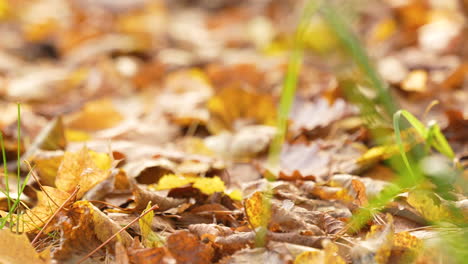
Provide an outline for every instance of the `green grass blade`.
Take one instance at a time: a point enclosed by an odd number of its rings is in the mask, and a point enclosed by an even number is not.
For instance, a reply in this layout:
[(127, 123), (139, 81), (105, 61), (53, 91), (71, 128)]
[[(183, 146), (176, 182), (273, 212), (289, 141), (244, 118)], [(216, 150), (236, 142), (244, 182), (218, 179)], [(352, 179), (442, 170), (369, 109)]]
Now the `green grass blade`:
[(416, 178), (414, 172), (406, 154), (406, 152), (404, 148), (403, 142), (401, 138), (400, 124), (400, 120), (403, 113), (401, 110), (396, 112), (393, 116), (393, 121), (395, 132), (395, 136), (396, 142), (399, 148), (400, 154), (406, 167), (412, 178), (412, 180), (416, 181)]
[(361, 70), (368, 78), (371, 84), (378, 94), (378, 100), (383, 106), (389, 117), (390, 117), (396, 112), (397, 108), (394, 102), (393, 98), (388, 90), (387, 85), (383, 82), (375, 69), (370, 62), (370, 60), (365, 50), (356, 36), (349, 28), (341, 15), (336, 12), (336, 8), (332, 7), (329, 3), (325, 2), (321, 9), (323, 15), (330, 28), (335, 34), (347, 52), (354, 60)]
[(2, 153), (3, 163), (4, 168), (5, 186), (6, 187), (5, 194), (7, 198), (8, 211), (9, 210), (10, 212), (11, 204), (11, 200), (12, 200), (9, 194), (9, 186), (8, 169), (6, 156), (6, 152), (4, 144), (3, 136), (1, 132), (0, 133), (0, 145)]

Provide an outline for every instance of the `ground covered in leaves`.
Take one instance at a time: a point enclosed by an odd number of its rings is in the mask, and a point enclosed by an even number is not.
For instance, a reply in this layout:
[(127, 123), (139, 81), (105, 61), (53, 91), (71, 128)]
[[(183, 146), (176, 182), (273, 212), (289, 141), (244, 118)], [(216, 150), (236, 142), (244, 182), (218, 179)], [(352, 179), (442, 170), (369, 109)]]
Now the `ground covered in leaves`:
[[(307, 1), (277, 0), (242, 1), (238, 0), (149, 1), (143, 0), (0, 0), (0, 128), (3, 138), (4, 158), (0, 186), (0, 263), (327, 263), (460, 263), (467, 255), (466, 245), (468, 212), (466, 160), (468, 156), (468, 60), (466, 20), (467, 0), (335, 1), (338, 9), (362, 42), (396, 104), (414, 114), (425, 124), (438, 124), (454, 150), (454, 160), (437, 153), (439, 149), (427, 149), (428, 156), (412, 166), (419, 168), (428, 177), (409, 187), (397, 185), (402, 175), (391, 159), (400, 155), (397, 142), (383, 144), (374, 131), (394, 133), (390, 115), (385, 122), (374, 122), (366, 112), (370, 107), (382, 112), (364, 73), (359, 73), (353, 61), (320, 13), (308, 17), (302, 45), (303, 53), (294, 101), (290, 112), (278, 110), (295, 33)], [(289, 115), (287, 135), (280, 153), (268, 150), (278, 131), (277, 119)], [(415, 134), (416, 139), (401, 146), (407, 151), (440, 139), (417, 135), (409, 129), (401, 133), (404, 140)], [(369, 103), (347, 96), (346, 85), (351, 79)], [(353, 225), (355, 217), (371, 205), (375, 207), (360, 226)], [(387, 199), (380, 191), (400, 189)], [(273, 164), (269, 158), (278, 154), (279, 161)]]

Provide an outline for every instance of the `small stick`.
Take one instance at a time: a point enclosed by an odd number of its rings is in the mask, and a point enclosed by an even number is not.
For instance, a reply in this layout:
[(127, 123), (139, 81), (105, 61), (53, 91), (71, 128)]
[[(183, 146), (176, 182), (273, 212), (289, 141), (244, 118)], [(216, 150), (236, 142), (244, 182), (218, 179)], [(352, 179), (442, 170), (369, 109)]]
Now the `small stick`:
[(78, 184), (75, 188), (75, 189), (73, 192), (64, 202), (55, 212), (49, 219), (41, 229), (34, 239), (32, 240), (31, 244), (34, 245), (34, 244), (39, 238), (43, 231), (52, 221), (55, 217), (64, 207), (71, 199), (75, 197), (80, 188), (80, 187)]
[(99, 250), (107, 244), (119, 234), (126, 229), (131, 225), (137, 221), (148, 213), (159, 208), (159, 206), (158, 205), (154, 205), (148, 210), (139, 216), (137, 217), (109, 238), (99, 246), (91, 252), (89, 253), (77, 262), (77, 264), (83, 263), (86, 259), (90, 257)]

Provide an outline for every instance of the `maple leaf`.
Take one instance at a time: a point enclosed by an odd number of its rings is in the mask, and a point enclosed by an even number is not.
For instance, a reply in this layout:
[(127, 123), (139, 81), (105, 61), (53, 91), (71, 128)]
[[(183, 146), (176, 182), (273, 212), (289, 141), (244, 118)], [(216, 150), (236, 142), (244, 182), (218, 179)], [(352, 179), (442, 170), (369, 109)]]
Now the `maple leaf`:
[(58, 169), (56, 178), (55, 179), (55, 185), (59, 189), (71, 193), (77, 185), (80, 185), (80, 189), (76, 197), (80, 198), (89, 190), (93, 187), (107, 178), (110, 175), (111, 159), (109, 155), (88, 150), (85, 146), (81, 150), (75, 153), (67, 152), (64, 154), (63, 159)]
[[(37, 191), (37, 202), (36, 206), (31, 209), (26, 210), (23, 215), (12, 215), (12, 219), (9, 220), (12, 225), (12, 228), (17, 229), (22, 232), (31, 232), (40, 230), (41, 226), (42, 228), (51, 216), (52, 217), (59, 207), (63, 205), (70, 196), (70, 194), (55, 188), (47, 186), (43, 186), (43, 191)], [(2, 213), (3, 217), (6, 216)]]

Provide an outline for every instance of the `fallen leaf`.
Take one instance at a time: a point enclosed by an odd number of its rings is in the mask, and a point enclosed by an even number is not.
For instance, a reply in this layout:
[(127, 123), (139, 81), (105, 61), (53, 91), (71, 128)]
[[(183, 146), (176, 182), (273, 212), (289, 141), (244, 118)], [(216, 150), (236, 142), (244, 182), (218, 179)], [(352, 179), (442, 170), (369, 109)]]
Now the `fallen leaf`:
[(337, 245), (330, 241), (324, 241), (324, 249), (321, 251), (307, 251), (302, 253), (295, 258), (294, 264), (311, 264), (315, 263), (320, 264), (334, 263), (339, 264), (343, 264), (347, 263), (338, 253), (338, 249)]
[(135, 207), (131, 210), (138, 212), (142, 212), (146, 208), (147, 204), (151, 201), (151, 203), (159, 206), (158, 211), (165, 211), (169, 209), (177, 207), (185, 203), (185, 200), (180, 199), (176, 199), (169, 197), (165, 197), (160, 195), (153, 191), (144, 189), (139, 187), (135, 186), (133, 192), (134, 197), (135, 195)]
[(47, 186), (43, 186), (43, 191), (37, 191), (37, 205), (31, 209), (26, 211), (22, 216), (13, 215), (12, 223), (14, 223), (19, 216), (19, 225), (14, 224), (12, 228), (16, 230), (18, 228), (22, 232), (31, 232), (40, 230), (44, 225), (54, 214), (59, 207), (69, 198), (70, 194), (55, 188)]
[(224, 130), (233, 130), (246, 124), (253, 124), (274, 125), (276, 110), (273, 99), (270, 95), (265, 94), (261, 94), (235, 86), (231, 86), (223, 89), (208, 101), (207, 106), (210, 112), (211, 116), (208, 126), (209, 130), (213, 133), (218, 133)]
[(91, 101), (85, 104), (80, 111), (66, 116), (65, 118), (65, 122), (68, 128), (85, 131), (92, 132), (113, 127), (119, 124), (124, 118), (120, 112), (116, 109), (112, 101), (105, 99), (101, 99), (103, 100)]
[(255, 229), (255, 228), (263, 226), (267, 226), (269, 218), (271, 213), (271, 209), (266, 204), (266, 199), (270, 199), (266, 197), (265, 198), (265, 194), (261, 192), (255, 192), (251, 197), (247, 198), (244, 202), (245, 211), (250, 225)]
[(217, 176), (211, 178), (205, 177), (186, 177), (178, 175), (172, 174), (167, 175), (163, 176), (155, 187), (156, 190), (167, 190), (171, 189), (185, 186), (191, 184), (195, 188), (199, 189), (203, 193), (208, 195), (212, 194), (216, 192), (224, 192), (225, 186), (224, 182)]
[(108, 154), (99, 153), (89, 150), (84, 146), (80, 151), (74, 153), (70, 152), (66, 152), (63, 157), (63, 159), (58, 169), (55, 181), (55, 185), (59, 189), (71, 193), (77, 185), (80, 185), (80, 189), (77, 195), (79, 199), (89, 190), (96, 185), (104, 180), (110, 175), (111, 159)]
[(409, 73), (405, 80), (404, 79), (400, 87), (404, 90), (410, 92), (423, 92), (427, 91), (427, 87), (428, 75), (426, 71), (420, 70), (414, 70)]
[[(119, 225), (114, 222), (106, 215), (88, 201), (76, 201), (66, 212), (65, 210), (60, 212), (55, 225), (61, 232), (62, 236), (59, 247), (56, 248), (53, 253), (53, 258), (62, 261), (78, 261), (80, 257), (84, 256), (96, 248), (121, 229)], [(125, 231), (124, 231), (111, 241), (115, 242), (120, 241), (126, 248), (132, 244), (132, 237)], [(106, 250), (100, 250), (102, 254)]]
[(339, 98), (331, 103), (324, 98), (319, 98), (311, 102), (297, 97), (290, 114), (290, 118), (292, 122), (291, 129), (294, 131), (311, 131), (315, 129), (325, 128), (335, 121), (337, 121), (349, 116), (355, 112), (353, 108), (347, 104), (344, 100)]
[[(148, 213), (139, 219), (139, 224), (141, 232), (142, 238), (142, 242), (145, 247), (159, 247), (164, 245), (164, 242), (162, 238), (156, 233), (152, 230), (152, 223), (154, 216), (154, 211), (150, 210), (152, 211)], [(151, 202), (149, 202), (147, 208), (142, 212), (142, 216), (145, 212), (151, 208)]]
[(282, 149), (280, 161), (280, 173), (279, 177), (282, 179), (313, 179), (318, 182), (322, 182), (327, 180), (330, 175), (337, 173), (350, 173), (360, 170), (360, 165), (356, 162), (366, 149), (358, 144), (347, 144), (343, 141), (328, 141), (316, 140), (308, 145), (302, 144), (292, 144), (287, 145)]
[(379, 226), (375, 225), (371, 227), (371, 231), (366, 235), (366, 239), (362, 241), (357, 243), (351, 250), (351, 255), (353, 263), (375, 263), (382, 264), (386, 263), (391, 253), (394, 241), (394, 231), (393, 220), (391, 216), (387, 215), (389, 222), (384, 226)]
[(201, 241), (194, 235), (187, 231), (178, 231), (167, 238), (167, 247), (172, 256), (176, 259), (177, 263), (186, 263), (201, 264), (210, 263), (214, 255), (214, 250), (210, 244), (206, 244)]
[(0, 237), (3, 239), (0, 239), (0, 262), (7, 264), (22, 264), (26, 263), (37, 264), (43, 264), (50, 263), (50, 253), (49, 249), (38, 254), (31, 244), (28, 238), (25, 234), (15, 234), (8, 229), (4, 229), (0, 231)]

